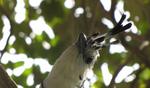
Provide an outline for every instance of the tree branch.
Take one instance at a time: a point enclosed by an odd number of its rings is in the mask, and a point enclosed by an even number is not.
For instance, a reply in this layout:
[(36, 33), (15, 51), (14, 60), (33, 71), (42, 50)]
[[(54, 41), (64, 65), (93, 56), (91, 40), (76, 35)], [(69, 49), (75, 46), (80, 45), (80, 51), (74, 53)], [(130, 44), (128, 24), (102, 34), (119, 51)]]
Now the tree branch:
[(16, 84), (9, 76), (6, 72), (2, 65), (0, 63), (0, 88), (17, 88)]

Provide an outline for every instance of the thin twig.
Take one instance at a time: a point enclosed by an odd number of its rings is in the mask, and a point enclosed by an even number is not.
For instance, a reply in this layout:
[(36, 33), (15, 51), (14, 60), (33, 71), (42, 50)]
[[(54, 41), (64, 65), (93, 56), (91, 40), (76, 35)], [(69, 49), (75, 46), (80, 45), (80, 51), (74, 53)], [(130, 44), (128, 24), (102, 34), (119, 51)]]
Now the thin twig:
[(112, 79), (111, 80), (110, 84), (109, 84), (108, 88), (114, 88), (115, 80), (118, 74), (124, 66), (128, 64), (130, 60), (131, 59), (126, 58), (128, 59), (122, 64), (121, 64), (115, 72)]
[(132, 82), (130, 85), (130, 88), (135, 88), (138, 80), (139, 80), (139, 76), (143, 71), (145, 68), (142, 68), (138, 69), (136, 73), (135, 72), (136, 77)]

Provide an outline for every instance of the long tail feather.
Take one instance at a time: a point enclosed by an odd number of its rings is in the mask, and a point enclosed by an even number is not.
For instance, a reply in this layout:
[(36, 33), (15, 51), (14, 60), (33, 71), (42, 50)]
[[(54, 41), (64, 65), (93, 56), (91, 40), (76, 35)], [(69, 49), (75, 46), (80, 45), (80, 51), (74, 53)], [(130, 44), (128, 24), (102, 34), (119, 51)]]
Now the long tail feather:
[(120, 20), (114, 28), (107, 33), (110, 35), (115, 35), (121, 32), (126, 30), (132, 26), (132, 25), (133, 24), (129, 23), (124, 26), (122, 24), (126, 17), (126, 16), (127, 15), (123, 14)]
[(126, 16), (127, 15), (123, 14), (120, 20), (114, 28), (106, 33), (102, 35), (101, 35), (98, 33), (94, 34), (88, 38), (88, 44), (90, 45), (94, 45), (95, 43), (95, 47), (98, 48), (102, 47), (104, 45), (101, 45), (101, 41), (102, 43), (105, 39), (107, 43), (108, 41), (108, 45), (111, 44), (109, 41), (106, 40), (108, 40), (115, 35), (126, 30), (132, 26), (132, 24), (130, 22), (127, 24), (123, 26), (122, 24), (126, 17)]

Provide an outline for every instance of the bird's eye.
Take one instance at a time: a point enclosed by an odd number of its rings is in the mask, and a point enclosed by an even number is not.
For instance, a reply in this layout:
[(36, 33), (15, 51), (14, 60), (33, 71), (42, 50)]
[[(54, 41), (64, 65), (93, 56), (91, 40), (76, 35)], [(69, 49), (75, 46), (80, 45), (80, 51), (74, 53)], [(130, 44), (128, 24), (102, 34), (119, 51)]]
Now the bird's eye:
[(79, 75), (79, 79), (82, 80), (83, 79), (81, 75)]
[(87, 57), (85, 60), (86, 63), (89, 64), (93, 61), (93, 58), (91, 57)]

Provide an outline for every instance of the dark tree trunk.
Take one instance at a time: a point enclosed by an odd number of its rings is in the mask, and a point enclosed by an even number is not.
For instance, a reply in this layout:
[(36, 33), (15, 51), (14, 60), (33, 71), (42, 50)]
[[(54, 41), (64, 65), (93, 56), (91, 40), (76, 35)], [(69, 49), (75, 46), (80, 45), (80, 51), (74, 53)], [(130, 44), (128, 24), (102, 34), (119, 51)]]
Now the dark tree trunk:
[(17, 88), (17, 87), (16, 83), (12, 80), (6, 72), (3, 66), (0, 64), (0, 88)]

